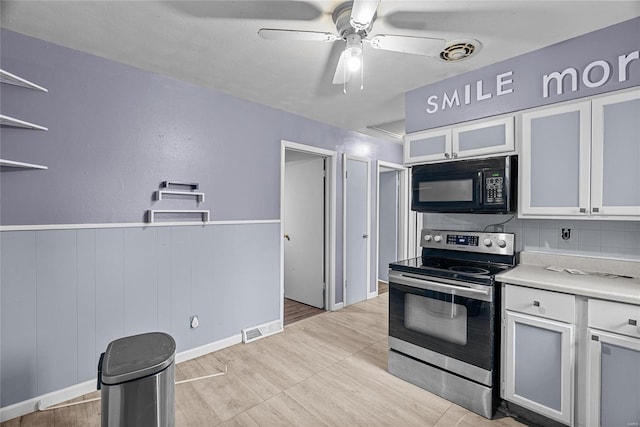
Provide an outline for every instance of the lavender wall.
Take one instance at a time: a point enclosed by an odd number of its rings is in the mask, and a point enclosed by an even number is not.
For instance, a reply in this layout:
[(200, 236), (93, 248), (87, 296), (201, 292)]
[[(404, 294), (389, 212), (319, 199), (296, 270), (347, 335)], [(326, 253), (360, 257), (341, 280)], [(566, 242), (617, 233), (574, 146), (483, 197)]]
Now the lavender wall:
[[(640, 85), (640, 60), (636, 59), (626, 65), (627, 80), (619, 81), (618, 56), (638, 52), (640, 36), (640, 17), (531, 52), (416, 89), (406, 94), (406, 133), (448, 125), (559, 102)], [(564, 93), (557, 96), (555, 83), (551, 83), (549, 97), (543, 97), (543, 75), (555, 72), (561, 72), (569, 67), (577, 69), (577, 91), (571, 91), (566, 78), (564, 82)], [(597, 87), (587, 87), (583, 82), (583, 72), (590, 63), (601, 60), (608, 63), (611, 73), (606, 82)], [(442, 109), (442, 102), (445, 92), (450, 99), (456, 89), (460, 98), (460, 105)], [(590, 82), (597, 82), (603, 75), (601, 67), (595, 66), (589, 74)], [(503, 91), (510, 91), (499, 96), (497, 90), (497, 76), (509, 72), (513, 73), (500, 80), (504, 83), (511, 82), (502, 87)], [(483, 82), (482, 94), (492, 94), (490, 99), (476, 101), (477, 81)], [(437, 96), (440, 107), (436, 112), (427, 113), (426, 109), (434, 109), (426, 101), (432, 96)], [(465, 87), (469, 83), (471, 93), (469, 105), (464, 103)]]
[(143, 222), (146, 209), (194, 209), (198, 204), (191, 200), (153, 202), (152, 197), (160, 182), (167, 179), (200, 183), (207, 200), (198, 207), (211, 210), (213, 220), (279, 219), (280, 140), (285, 139), (342, 152), (351, 152), (360, 144), (369, 144), (373, 158), (401, 163), (400, 145), (337, 128), (200, 87), (48, 43), (2, 29), (1, 68), (49, 88), (48, 94), (5, 84), (1, 86), (2, 113), (49, 127), (47, 132), (2, 127), (2, 158), (48, 165), (48, 171), (14, 171), (1, 173), (1, 225), (64, 224)]
[[(92, 379), (97, 355), (109, 341), (123, 335), (153, 329), (170, 331), (182, 352), (240, 334), (240, 329), (276, 320), (280, 312), (280, 148), (282, 139), (359, 156), (364, 145), (372, 159), (401, 163), (402, 146), (306, 119), (305, 118), (1, 29), (1, 68), (49, 88), (48, 93), (2, 84), (0, 90), (1, 113), (49, 127), (48, 132), (1, 127), (0, 158), (47, 165), (48, 171), (2, 169), (0, 176), (0, 273), (0, 408)], [(141, 223), (147, 209), (194, 209), (211, 209), (212, 220), (262, 220), (262, 224), (221, 224), (185, 227), (122, 227), (119, 223)], [(199, 182), (207, 201), (198, 205), (194, 200), (151, 200), (161, 180)], [(337, 182), (336, 233), (336, 303), (342, 302), (342, 182)], [(77, 230), (74, 225), (111, 223), (115, 228)], [(199, 314), (202, 324), (195, 332), (187, 326), (192, 314)], [(19, 231), (22, 225), (45, 225), (45, 230)], [(46, 225), (70, 224), (69, 229), (48, 231)], [(342, 176), (342, 157), (338, 156), (337, 177)], [(374, 190), (372, 224), (376, 221)], [(254, 260), (252, 269), (246, 269), (247, 260)], [(372, 254), (377, 241), (373, 230)]]

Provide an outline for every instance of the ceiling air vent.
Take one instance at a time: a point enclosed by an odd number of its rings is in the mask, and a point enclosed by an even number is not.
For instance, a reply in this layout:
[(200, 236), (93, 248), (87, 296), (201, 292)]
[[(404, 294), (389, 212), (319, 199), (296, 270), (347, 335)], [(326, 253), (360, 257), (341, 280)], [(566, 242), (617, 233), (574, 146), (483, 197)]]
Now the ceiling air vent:
[(464, 60), (477, 53), (480, 49), (482, 45), (478, 40), (470, 39), (468, 40), (456, 40), (448, 43), (446, 47), (440, 52), (439, 58), (446, 62), (454, 62)]

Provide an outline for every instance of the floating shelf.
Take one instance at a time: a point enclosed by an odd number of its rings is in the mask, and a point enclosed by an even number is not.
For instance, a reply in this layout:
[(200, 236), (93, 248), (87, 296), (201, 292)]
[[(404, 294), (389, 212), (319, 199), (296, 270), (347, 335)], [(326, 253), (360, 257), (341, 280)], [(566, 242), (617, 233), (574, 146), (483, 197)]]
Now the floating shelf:
[(0, 126), (6, 126), (22, 128), (39, 130), (46, 131), (49, 129), (48, 128), (35, 124), (18, 119), (0, 114)]
[(147, 210), (147, 222), (152, 223), (156, 222), (156, 214), (167, 214), (192, 215), (196, 214), (201, 216), (201, 220), (204, 222), (209, 222), (210, 212), (209, 210)]
[(0, 83), (5, 83), (23, 87), (45, 92), (49, 91), (45, 88), (32, 82), (8, 72), (0, 69)]
[(162, 188), (166, 188), (168, 189), (172, 187), (186, 187), (191, 190), (196, 190), (200, 187), (198, 183), (191, 183), (172, 181), (162, 181), (160, 187)]
[(163, 200), (163, 195), (170, 195), (187, 196), (196, 197), (198, 202), (204, 202), (205, 198), (205, 193), (201, 192), (184, 191), (172, 190), (157, 190), (156, 193), (156, 200)]
[(5, 168), (5, 167), (10, 168), (35, 169), (42, 170), (47, 170), (48, 168), (47, 166), (27, 163), (8, 160), (0, 159), (0, 167)]

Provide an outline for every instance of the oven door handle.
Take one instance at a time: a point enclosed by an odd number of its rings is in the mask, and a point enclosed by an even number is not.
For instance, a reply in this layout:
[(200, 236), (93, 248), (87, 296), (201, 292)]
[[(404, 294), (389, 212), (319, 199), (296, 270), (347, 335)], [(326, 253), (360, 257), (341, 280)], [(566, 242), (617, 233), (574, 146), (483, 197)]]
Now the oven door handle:
[(489, 294), (489, 289), (477, 289), (468, 287), (445, 284), (428, 280), (409, 277), (401, 274), (395, 274), (391, 273), (388, 281), (400, 284), (417, 287), (424, 289), (436, 290), (440, 289), (450, 291), (459, 291), (470, 294), (474, 294), (488, 296)]

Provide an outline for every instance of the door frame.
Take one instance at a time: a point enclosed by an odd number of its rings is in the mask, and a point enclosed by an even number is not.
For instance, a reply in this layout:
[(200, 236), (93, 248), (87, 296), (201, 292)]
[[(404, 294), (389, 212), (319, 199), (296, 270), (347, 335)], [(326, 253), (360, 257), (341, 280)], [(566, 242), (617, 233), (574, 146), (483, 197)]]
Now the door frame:
[(342, 280), (343, 292), (343, 307), (347, 306), (346, 274), (347, 270), (347, 178), (347, 164), (348, 160), (364, 161), (367, 166), (367, 208), (366, 233), (368, 236), (368, 241), (366, 247), (366, 299), (370, 299), (371, 277), (371, 210), (371, 159), (343, 153), (343, 173), (342, 222), (343, 228), (342, 232), (343, 254), (343, 276)]
[(377, 296), (379, 291), (378, 286), (379, 252), (380, 247), (379, 243), (380, 213), (380, 175), (383, 169), (391, 169), (397, 171), (399, 183), (398, 190), (399, 203), (398, 216), (398, 238), (396, 243), (398, 252), (398, 259), (405, 259), (408, 257), (409, 231), (409, 206), (408, 187), (409, 181), (408, 176), (409, 169), (400, 164), (379, 160), (377, 162), (376, 187), (377, 192), (376, 199), (376, 256), (375, 260), (376, 284), (376, 288), (374, 292), (368, 292), (368, 299), (372, 298)]
[(284, 323), (284, 266), (285, 262), (284, 253), (284, 203), (285, 181), (285, 156), (287, 150), (297, 151), (324, 157), (327, 159), (326, 166), (325, 215), (325, 261), (326, 293), (325, 310), (332, 311), (342, 307), (342, 303), (336, 305), (335, 298), (335, 274), (336, 244), (335, 240), (336, 232), (336, 178), (337, 152), (286, 140), (281, 140), (280, 183), (280, 321)]

